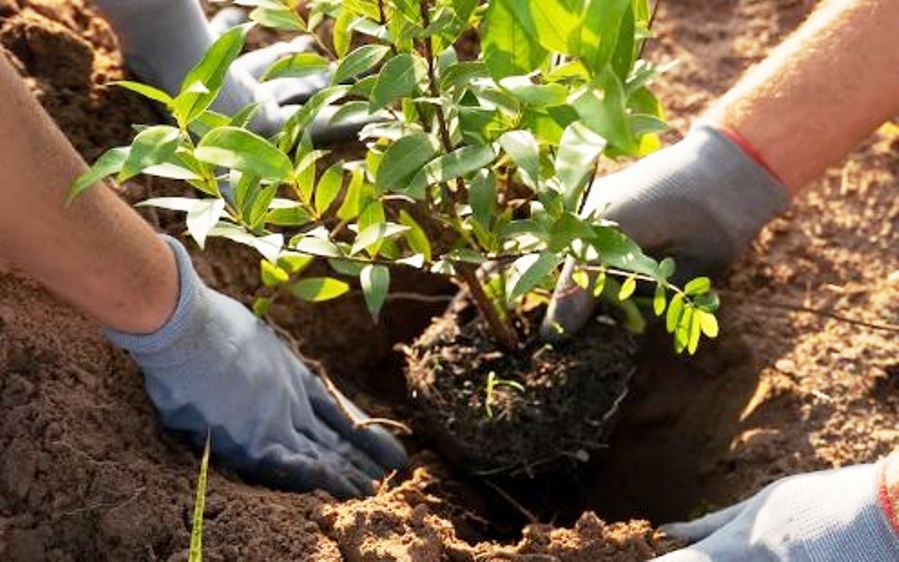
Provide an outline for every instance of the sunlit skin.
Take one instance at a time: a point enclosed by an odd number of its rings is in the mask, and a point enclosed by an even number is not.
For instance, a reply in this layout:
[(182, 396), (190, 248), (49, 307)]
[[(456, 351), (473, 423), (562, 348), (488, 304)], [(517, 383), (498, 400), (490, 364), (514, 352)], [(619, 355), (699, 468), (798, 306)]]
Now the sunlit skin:
[(773, 51), (766, 60), (755, 67), (708, 111), (706, 118), (714, 123), (727, 125), (737, 130), (760, 152), (762, 157), (794, 195), (824, 173), (826, 168), (835, 164), (886, 120), (899, 114), (899, 50), (895, 41), (899, 34), (899, 3), (894, 0), (831, 0), (822, 5), (799, 30)]
[(0, 193), (0, 260), (37, 280), (105, 326), (132, 333), (150, 333), (161, 327), (173, 312), (178, 295), (177, 268), (169, 247), (158, 238), (150, 226), (110, 189), (100, 186), (89, 190), (70, 205), (66, 204), (67, 190), (72, 181), (87, 169), (86, 164), (32, 95), (5, 56), (0, 55), (0, 87), (5, 101), (0, 105), (0, 138), (6, 139), (0, 155), (0, 169), (4, 170)]

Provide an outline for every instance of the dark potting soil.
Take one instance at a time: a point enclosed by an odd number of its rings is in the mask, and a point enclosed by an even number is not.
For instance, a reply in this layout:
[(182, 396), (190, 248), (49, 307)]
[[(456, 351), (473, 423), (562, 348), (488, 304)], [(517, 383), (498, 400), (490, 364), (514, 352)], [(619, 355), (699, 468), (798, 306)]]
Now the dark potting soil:
[[(637, 342), (628, 332), (609, 318), (609, 323), (594, 321), (574, 338), (556, 345), (545, 344), (537, 333), (544, 307), (536, 307), (521, 315), (515, 323), (521, 338), (520, 349), (511, 352), (497, 347), (476, 307), (467, 298), (457, 298), (442, 317), (437, 318), (407, 351), (407, 381), (414, 410), (426, 423), (427, 431), (444, 454), (473, 474), (522, 474), (533, 475), (585, 462), (605, 444), (636, 367), (634, 357)], [(488, 396), (489, 377), (495, 381)]]

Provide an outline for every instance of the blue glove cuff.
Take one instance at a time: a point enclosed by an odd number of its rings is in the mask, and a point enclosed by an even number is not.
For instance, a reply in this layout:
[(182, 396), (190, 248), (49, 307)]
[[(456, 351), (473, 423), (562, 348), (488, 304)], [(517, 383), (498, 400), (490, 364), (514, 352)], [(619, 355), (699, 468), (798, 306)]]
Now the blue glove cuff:
[(111, 343), (132, 353), (140, 355), (157, 353), (171, 347), (184, 337), (192, 325), (196, 304), (201, 298), (200, 291), (206, 288), (194, 269), (188, 253), (181, 243), (169, 236), (163, 234), (162, 237), (172, 250), (176, 261), (179, 277), (179, 295), (175, 310), (167, 322), (158, 331), (148, 334), (137, 334), (119, 331), (111, 328), (105, 328), (104, 333)]

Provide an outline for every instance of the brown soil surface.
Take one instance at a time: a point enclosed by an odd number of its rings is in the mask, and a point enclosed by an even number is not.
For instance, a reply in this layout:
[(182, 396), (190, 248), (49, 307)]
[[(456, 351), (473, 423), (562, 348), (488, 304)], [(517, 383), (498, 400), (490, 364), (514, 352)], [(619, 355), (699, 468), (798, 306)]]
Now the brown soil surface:
[[(606, 454), (574, 482), (530, 487), (567, 491), (564, 504), (511, 486), (501, 495), (481, 483), (462, 479), (444, 462), (427, 453), (416, 453), (414, 470), (372, 499), (337, 503), (322, 494), (286, 494), (252, 487), (213, 468), (207, 502), (205, 543), (207, 560), (643, 560), (672, 547), (643, 518), (657, 523), (736, 501), (782, 475), (873, 460), (899, 445), (899, 363), (896, 334), (785, 309), (796, 304), (830, 310), (865, 321), (899, 324), (899, 179), (899, 141), (877, 135), (866, 143), (763, 233), (755, 247), (724, 284), (721, 339), (692, 361), (673, 360), (663, 337), (638, 375)], [(0, 274), (0, 560), (183, 560), (186, 556), (197, 455), (160, 429), (131, 362), (103, 341), (94, 325), (32, 284), (9, 272)], [(0, 40), (49, 112), (88, 160), (130, 137), (130, 123), (152, 121), (153, 113), (140, 99), (102, 84), (122, 75), (121, 60), (108, 27), (85, 0), (0, 0)], [(658, 87), (678, 131), (745, 68), (799, 23), (814, 3), (800, 0), (685, 0), (665, 3), (658, 19), (659, 40), (649, 52), (655, 60), (681, 59), (681, 63)], [(367, 406), (386, 402), (365, 398), (403, 390), (391, 344), (411, 337), (429, 312), (416, 303), (397, 316), (393, 329), (363, 327), (364, 313), (347, 309), (286, 309), (280, 314), (303, 339), (307, 353), (323, 360), (336, 373), (355, 377), (367, 393), (356, 397)], [(241, 295), (256, 283), (249, 255), (228, 247), (198, 257), (203, 277), (216, 286)], [(570, 529), (533, 525), (516, 537), (525, 510), (541, 521), (569, 525)], [(496, 511), (511, 497), (520, 508)]]
[[(617, 325), (593, 322), (576, 338), (553, 347), (541, 341), (538, 328), (546, 307), (536, 306), (514, 321), (522, 346), (516, 352), (502, 351), (491, 337), (488, 326), (469, 299), (460, 297), (408, 348), (406, 376), (413, 410), (420, 414), (439, 451), (474, 475), (501, 474), (532, 476), (578, 465), (606, 446), (608, 436), (637, 367), (635, 357), (637, 346), (633, 337)], [(507, 384), (496, 384), (488, 398), (487, 387), (490, 375)]]

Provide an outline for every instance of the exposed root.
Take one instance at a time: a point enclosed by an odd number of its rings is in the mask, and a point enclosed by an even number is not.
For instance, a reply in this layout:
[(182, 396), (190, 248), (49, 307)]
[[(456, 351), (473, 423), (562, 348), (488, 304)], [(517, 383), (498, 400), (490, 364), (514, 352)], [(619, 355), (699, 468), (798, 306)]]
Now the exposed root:
[(375, 425), (379, 425), (392, 428), (404, 435), (411, 435), (412, 431), (409, 426), (398, 421), (384, 418), (377, 418), (359, 419), (346, 405), (346, 399), (328, 375), (326, 370), (321, 363), (307, 357), (301, 352), (299, 344), (292, 334), (269, 318), (268, 323), (292, 350), (294, 354), (318, 376), (344, 416), (353, 424), (354, 429), (358, 430)]

